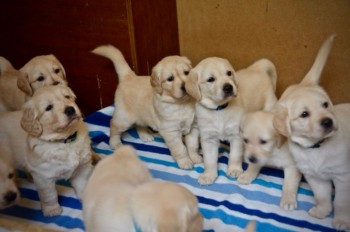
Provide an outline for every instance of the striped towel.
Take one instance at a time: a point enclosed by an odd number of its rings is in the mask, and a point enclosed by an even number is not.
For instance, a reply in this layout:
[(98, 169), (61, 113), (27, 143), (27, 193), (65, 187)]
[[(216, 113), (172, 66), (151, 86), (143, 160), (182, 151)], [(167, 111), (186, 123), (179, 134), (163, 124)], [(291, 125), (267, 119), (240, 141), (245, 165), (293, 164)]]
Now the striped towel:
[[(239, 185), (235, 178), (226, 176), (229, 147), (227, 144), (221, 143), (220, 149), (218, 178), (214, 184), (207, 186), (202, 186), (197, 183), (198, 176), (204, 171), (203, 164), (197, 165), (192, 170), (181, 170), (171, 156), (169, 151), (163, 140), (159, 135), (155, 133), (155, 140), (144, 144), (139, 138), (136, 130), (132, 129), (123, 134), (122, 140), (124, 144), (132, 145), (136, 150), (141, 160), (145, 162), (154, 178), (178, 183), (186, 187), (196, 195), (199, 201), (199, 208), (204, 217), (204, 231), (224, 231), (242, 231), (250, 220), (257, 220), (257, 231), (335, 231), (331, 225), (333, 215), (321, 220), (309, 216), (307, 212), (315, 203), (312, 193), (307, 183), (302, 182), (298, 191), (298, 208), (293, 211), (285, 211), (279, 207), (283, 180), (283, 171), (270, 168), (263, 168), (258, 178), (249, 185)], [(24, 177), (20, 175), (19, 184), (22, 198), (18, 204), (0, 212), (0, 216), (16, 217), (46, 226), (50, 228), (71, 231), (84, 231), (84, 225), (82, 217), (81, 205), (69, 183), (64, 181), (57, 182), (57, 187), (59, 195), (59, 201), (63, 208), (62, 215), (50, 218), (44, 217), (41, 212), (37, 193), (33, 184)], [(88, 116), (85, 120), (89, 127), (93, 150), (102, 155), (108, 155), (112, 153), (108, 144), (109, 138), (109, 122), (115, 106), (109, 106)], [(248, 166), (244, 163), (244, 169)]]

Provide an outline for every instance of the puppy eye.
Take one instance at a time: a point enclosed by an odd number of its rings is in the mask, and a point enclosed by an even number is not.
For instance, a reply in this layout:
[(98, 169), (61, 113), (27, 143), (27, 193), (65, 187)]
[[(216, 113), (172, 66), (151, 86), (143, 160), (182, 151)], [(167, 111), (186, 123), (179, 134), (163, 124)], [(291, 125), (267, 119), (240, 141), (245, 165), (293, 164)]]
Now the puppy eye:
[(8, 179), (10, 179), (14, 178), (14, 172), (13, 174), (12, 172), (8, 174)]
[(246, 138), (243, 138), (243, 142), (246, 144), (250, 143), (248, 142), (250, 141)]
[(39, 76), (37, 79), (37, 81), (41, 82), (44, 81), (45, 77), (44, 79), (44, 76)]
[(300, 115), (301, 118), (305, 118), (309, 117), (310, 113), (309, 115), (309, 112), (305, 111), (301, 113), (303, 114)]
[(231, 76), (232, 75), (232, 71), (227, 71), (227, 76)]
[(47, 106), (45, 110), (48, 111), (52, 110), (53, 106), (52, 104), (51, 104)]
[(57, 69), (54, 69), (54, 73), (56, 74), (60, 73), (60, 69), (59, 68), (55, 68)]
[(261, 143), (259, 144), (263, 144), (262, 145), (267, 143), (267, 141), (262, 139), (261, 138), (259, 142)]
[(184, 75), (185, 73), (186, 77), (189, 73), (189, 71), (184, 71)]
[(325, 102), (321, 105), (325, 108), (328, 108), (329, 104), (328, 102)]
[(214, 82), (215, 80), (215, 78), (214, 77), (210, 77), (207, 81), (208, 82)]
[(67, 99), (71, 99), (72, 98), (68, 95), (65, 95), (66, 100)]
[(166, 79), (168, 80), (166, 81), (172, 82), (174, 80), (174, 76), (172, 75)]

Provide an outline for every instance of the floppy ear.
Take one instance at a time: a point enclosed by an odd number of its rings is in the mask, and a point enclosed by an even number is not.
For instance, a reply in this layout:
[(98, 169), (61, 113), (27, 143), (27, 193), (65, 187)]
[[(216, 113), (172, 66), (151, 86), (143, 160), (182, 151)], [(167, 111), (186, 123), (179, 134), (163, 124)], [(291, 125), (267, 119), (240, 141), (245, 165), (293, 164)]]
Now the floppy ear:
[(39, 137), (42, 133), (42, 127), (39, 121), (37, 120), (35, 112), (33, 108), (31, 107), (25, 107), (23, 111), (23, 115), (21, 121), (21, 126), (23, 129), (24, 130), (32, 136), (37, 137)]
[(288, 119), (287, 110), (285, 107), (279, 106), (277, 110), (275, 111), (273, 121), (273, 125), (275, 129), (276, 129), (278, 133), (286, 137), (290, 136), (289, 135), (289, 129), (287, 123), (288, 123), (287, 120)]
[(186, 80), (185, 87), (187, 93), (191, 96), (197, 101), (201, 100), (201, 95), (198, 82), (198, 75), (195, 71), (191, 70)]
[(19, 77), (18, 76), (17, 84), (18, 88), (25, 93), (30, 96), (32, 96), (33, 95), (33, 91), (31, 87), (28, 79), (28, 74), (26, 73), (22, 73), (22, 71)]
[(161, 83), (158, 72), (158, 69), (157, 71), (155, 66), (152, 70), (151, 77), (150, 82), (151, 80), (151, 85), (155, 91), (159, 94), (162, 94), (162, 90)]

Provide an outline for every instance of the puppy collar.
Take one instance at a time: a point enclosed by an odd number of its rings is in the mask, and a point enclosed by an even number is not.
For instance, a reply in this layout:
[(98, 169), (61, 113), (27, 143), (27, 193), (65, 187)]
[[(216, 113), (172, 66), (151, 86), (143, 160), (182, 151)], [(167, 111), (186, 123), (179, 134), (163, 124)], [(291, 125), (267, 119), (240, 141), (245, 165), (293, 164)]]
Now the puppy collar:
[[(322, 144), (323, 144), (326, 139), (323, 139), (319, 141), (313, 145), (309, 147), (306, 147), (312, 149), (320, 148)], [(301, 147), (304, 147), (299, 144), (300, 143), (295, 142), (294, 141), (295, 144)]]
[(56, 142), (63, 143), (67, 144), (65, 143), (70, 143), (74, 142), (77, 138), (77, 131), (75, 132), (69, 136), (65, 139), (53, 140), (50, 142)]
[(220, 111), (226, 108), (229, 104), (230, 103), (226, 103), (224, 104), (219, 106), (214, 110), (216, 111)]

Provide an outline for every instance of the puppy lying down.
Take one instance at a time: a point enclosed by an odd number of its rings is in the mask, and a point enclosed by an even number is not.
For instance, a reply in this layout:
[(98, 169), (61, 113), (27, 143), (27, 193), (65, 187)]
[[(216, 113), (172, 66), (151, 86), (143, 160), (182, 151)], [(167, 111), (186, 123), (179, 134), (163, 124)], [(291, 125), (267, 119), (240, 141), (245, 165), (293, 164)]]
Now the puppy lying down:
[(0, 144), (2, 155), (8, 155), (8, 158), (13, 160), (15, 167), (23, 170), (29, 173), (33, 178), (34, 184), (38, 191), (42, 209), (45, 216), (54, 216), (59, 214), (63, 211), (58, 202), (55, 181), (59, 179), (69, 179), (78, 197), (81, 198), (87, 180), (92, 171), (90, 140), (88, 133), (87, 127), (82, 119), (81, 113), (75, 102), (75, 96), (69, 87), (62, 86), (49, 86), (38, 89), (33, 96), (24, 106), (23, 111), (7, 112), (0, 113)]
[(174, 183), (161, 181), (154, 181), (151, 176), (146, 167), (138, 157), (134, 149), (128, 146), (122, 146), (113, 154), (101, 160), (97, 165), (89, 180), (84, 193), (83, 202), (83, 218), (88, 232), (97, 231), (141, 231), (145, 232), (158, 231), (171, 232), (202, 231), (202, 226), (203, 220), (198, 208), (198, 202), (196, 197), (188, 190), (180, 185)]

